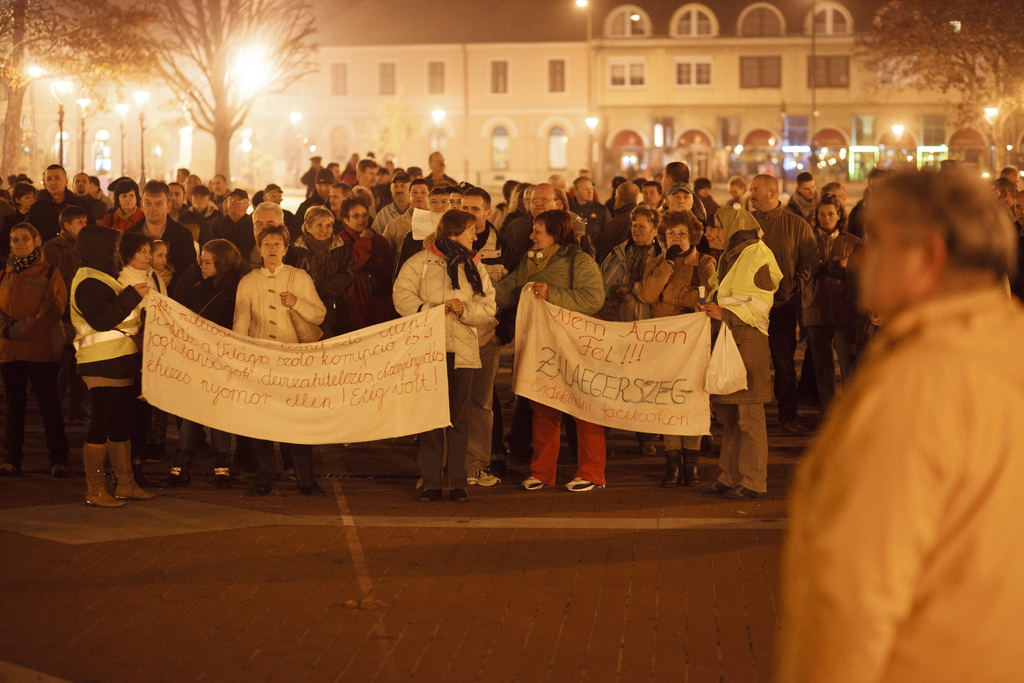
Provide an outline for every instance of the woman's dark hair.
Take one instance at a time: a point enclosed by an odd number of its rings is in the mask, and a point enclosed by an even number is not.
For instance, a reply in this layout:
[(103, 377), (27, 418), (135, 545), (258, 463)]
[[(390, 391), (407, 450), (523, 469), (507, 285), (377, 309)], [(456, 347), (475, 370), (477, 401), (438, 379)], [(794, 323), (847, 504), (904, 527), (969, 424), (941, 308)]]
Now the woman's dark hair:
[(127, 265), (143, 246), (150, 246), (152, 249), (153, 240), (147, 234), (132, 232), (125, 232), (122, 237), (119, 246), (119, 252), (122, 264)]
[(122, 236), (121, 232), (113, 229), (95, 225), (87, 225), (79, 232), (76, 243), (81, 262), (81, 266), (96, 269), (116, 278), (120, 270), (120, 256), (118, 252), (118, 246)]
[(561, 210), (551, 210), (542, 213), (535, 218), (533, 222), (535, 223), (539, 222), (543, 224), (546, 230), (554, 239), (556, 244), (563, 246), (567, 246), (578, 243), (577, 238), (573, 229), (571, 216), (566, 212)]
[(35, 195), (37, 191), (30, 183), (19, 182), (14, 188), (12, 194), (12, 199), (15, 204), (23, 197), (27, 195)]
[(214, 281), (215, 286), (219, 288), (226, 277), (234, 276), (239, 278), (247, 273), (250, 269), (248, 263), (244, 261), (237, 247), (230, 241), (223, 239), (213, 239), (203, 245), (202, 250), (209, 253), (217, 272)]
[(361, 206), (369, 212), (369, 205), (362, 197), (356, 196), (352, 196), (342, 201), (339, 211), (342, 219), (347, 218), (352, 209), (356, 206)]
[(435, 233), (435, 239), (451, 239), (461, 234), (467, 229), (475, 224), (476, 218), (468, 212), (456, 209), (451, 209), (442, 215)]
[(114, 206), (115, 210), (120, 209), (120, 196), (126, 194), (132, 193), (135, 195), (137, 206), (141, 206), (141, 198), (138, 184), (133, 180), (129, 178), (122, 178), (113, 186), (112, 191), (114, 202)]
[(820, 228), (818, 217), (818, 213), (821, 207), (826, 205), (830, 205), (835, 207), (839, 217), (837, 224), (837, 229), (841, 232), (846, 232), (848, 219), (844, 206), (839, 198), (830, 194), (824, 196), (815, 208), (813, 219), (813, 228)]

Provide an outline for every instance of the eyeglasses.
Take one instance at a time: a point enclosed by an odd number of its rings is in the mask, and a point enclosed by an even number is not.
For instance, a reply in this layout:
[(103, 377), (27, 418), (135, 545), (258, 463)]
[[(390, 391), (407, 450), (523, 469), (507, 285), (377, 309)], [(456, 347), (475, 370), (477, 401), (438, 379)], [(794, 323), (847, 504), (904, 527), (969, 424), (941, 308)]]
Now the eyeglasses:
[(665, 233), (667, 237), (688, 237), (690, 232), (686, 231), (677, 231), (669, 230)]
[(550, 197), (532, 197), (529, 201), (534, 204), (545, 204), (549, 202), (554, 202), (556, 198)]

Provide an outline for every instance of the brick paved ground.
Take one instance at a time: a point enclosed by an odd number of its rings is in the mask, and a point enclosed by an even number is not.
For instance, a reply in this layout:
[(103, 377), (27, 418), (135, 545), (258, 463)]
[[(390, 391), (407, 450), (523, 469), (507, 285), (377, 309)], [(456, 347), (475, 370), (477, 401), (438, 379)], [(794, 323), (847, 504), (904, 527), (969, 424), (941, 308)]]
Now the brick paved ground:
[[(0, 660), (69, 681), (768, 681), (778, 606), (778, 563), (790, 473), (807, 439), (783, 436), (770, 422), (770, 495), (762, 501), (732, 503), (689, 490), (660, 488), (661, 459), (640, 457), (632, 434), (611, 432), (607, 490), (577, 495), (558, 489), (524, 493), (512, 486), (528, 473), (515, 463), (504, 484), (493, 489), (471, 488), (469, 504), (419, 504), (415, 491), (415, 448), (408, 439), (348, 447), (317, 447), (315, 464), (328, 499), (298, 497), (293, 484), (279, 483), (267, 499), (249, 498), (247, 481), (230, 491), (213, 490), (210, 476), (195, 476), (192, 488), (162, 493), (159, 501), (133, 503), (119, 510), (96, 510), (82, 505), (84, 486), (80, 458), (73, 455), (74, 478), (56, 481), (40, 472), (45, 462), (40, 426), (31, 427), (25, 477), (0, 480), (0, 613), (3, 617)], [(24, 671), (0, 668), (0, 680), (28, 680)], [(571, 479), (572, 469), (564, 449), (560, 481)], [(72, 442), (79, 446), (85, 429), (71, 429)], [(203, 455), (194, 469), (208, 469), (211, 461)], [(715, 470), (711, 458), (702, 461), (702, 473)], [(153, 475), (166, 471), (166, 464), (147, 467)]]

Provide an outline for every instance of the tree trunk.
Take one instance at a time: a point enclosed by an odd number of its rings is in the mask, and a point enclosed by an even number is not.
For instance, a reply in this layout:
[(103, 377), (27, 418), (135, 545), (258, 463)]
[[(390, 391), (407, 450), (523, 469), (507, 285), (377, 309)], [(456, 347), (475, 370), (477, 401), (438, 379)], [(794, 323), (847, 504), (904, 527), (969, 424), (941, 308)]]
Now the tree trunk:
[(237, 126), (233, 127), (229, 125), (215, 120), (212, 133), (215, 141), (215, 173), (219, 173), (225, 175), (229, 180), (231, 177), (231, 144), (232, 138)]
[(28, 83), (24, 71), (24, 46), (26, 30), (26, 17), (28, 0), (15, 0), (12, 9), (12, 40), (13, 46), (10, 60), (6, 66), (5, 71), (9, 98), (3, 128), (3, 139), (2, 160), (0, 160), (0, 173), (4, 178), (17, 171), (17, 162), (20, 155), (18, 147), (22, 136), (21, 117), (24, 98)]

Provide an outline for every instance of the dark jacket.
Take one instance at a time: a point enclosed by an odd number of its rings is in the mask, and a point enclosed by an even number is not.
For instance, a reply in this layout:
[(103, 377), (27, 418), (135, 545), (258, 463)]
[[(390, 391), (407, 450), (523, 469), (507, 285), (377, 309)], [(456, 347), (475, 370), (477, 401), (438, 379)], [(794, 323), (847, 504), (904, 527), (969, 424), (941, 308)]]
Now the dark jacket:
[(73, 194), (70, 190), (65, 189), (64, 201), (58, 204), (47, 190), (41, 190), (37, 193), (35, 202), (28, 212), (27, 221), (39, 231), (43, 243), (55, 237), (60, 233), (62, 228), (59, 224), (59, 214), (66, 207), (72, 205), (78, 206), (89, 212), (89, 207), (84, 199)]
[(393, 250), (387, 239), (380, 235), (374, 234), (372, 239), (354, 235), (344, 227), (338, 235), (351, 250), (354, 280), (348, 291), (346, 298), (350, 329), (354, 330), (393, 319), (395, 315), (391, 294), (393, 259)]
[(527, 251), (531, 248), (532, 243), (530, 237), (532, 230), (533, 218), (532, 214), (528, 213), (515, 219), (504, 227), (501, 232), (505, 242), (504, 259), (506, 269), (511, 273), (518, 267)]
[(600, 203), (596, 201), (592, 201), (584, 204), (577, 204), (573, 211), (581, 217), (586, 223), (586, 234), (593, 240), (595, 236), (603, 230), (612, 219), (610, 212)]
[(862, 240), (842, 229), (833, 238), (820, 229), (815, 229), (814, 234), (821, 263), (802, 288), (802, 325), (807, 326), (827, 325), (846, 326), (853, 325), (857, 320), (855, 293), (852, 277), (844, 263), (858, 247)]
[[(76, 273), (81, 264), (81, 260), (78, 253), (77, 240), (65, 230), (61, 234), (44, 244), (43, 249), (43, 255), (46, 262), (55, 266), (64, 279), (66, 291), (69, 301), (71, 284)], [(65, 301), (63, 320), (68, 343), (72, 342), (74, 338), (74, 331), (70, 316), (70, 306)]]
[(783, 276), (775, 295), (775, 306), (787, 303), (793, 296), (799, 296), (802, 287), (818, 267), (819, 259), (817, 246), (809, 224), (800, 217), (787, 210), (781, 203), (769, 212), (755, 211), (751, 212), (764, 232), (763, 241), (773, 253)]
[(224, 328), (232, 329), (237, 289), (240, 280), (244, 272), (229, 273), (218, 282), (218, 277), (203, 278), (198, 264), (193, 263), (180, 277), (173, 298), (177, 301), (202, 317)]
[(247, 214), (236, 222), (231, 219), (227, 214), (222, 214), (211, 222), (210, 231), (213, 239), (226, 239), (236, 246), (244, 259), (255, 247), (255, 239), (253, 233), (253, 225), (251, 216)]
[[(336, 336), (349, 330), (350, 326), (346, 298), (354, 279), (352, 252), (341, 236), (333, 236), (329, 256), (334, 268), (331, 273), (319, 279), (314, 278), (314, 283), (317, 293), (327, 310), (326, 316), (321, 326), (324, 338)], [(307, 245), (307, 240), (311, 239), (306, 233), (297, 238), (287, 251), (285, 263), (308, 272), (312, 276), (310, 265), (314, 255)]]
[(611, 211), (611, 219), (600, 233), (593, 237), (593, 242), (596, 254), (596, 259), (600, 264), (615, 247), (629, 238), (631, 222), (630, 215), (636, 205), (627, 205)]
[[(197, 260), (197, 255), (192, 235), (190, 231), (182, 225), (168, 216), (163, 234), (159, 239), (167, 243), (169, 247), (168, 259), (176, 274), (184, 272), (189, 266)], [(130, 228), (125, 232), (133, 232), (141, 234), (147, 234), (145, 217)], [(173, 279), (169, 290), (173, 291), (174, 284)]]

